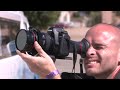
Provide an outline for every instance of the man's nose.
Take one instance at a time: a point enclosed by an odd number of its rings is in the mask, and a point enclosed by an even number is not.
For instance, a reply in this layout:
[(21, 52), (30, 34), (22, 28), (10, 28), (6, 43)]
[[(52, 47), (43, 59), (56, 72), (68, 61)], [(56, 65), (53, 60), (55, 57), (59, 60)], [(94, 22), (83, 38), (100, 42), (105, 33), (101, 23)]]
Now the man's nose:
[(96, 54), (94, 53), (96, 53), (94, 48), (91, 46), (90, 48), (89, 46), (87, 53), (86, 51), (86, 56), (92, 56)]

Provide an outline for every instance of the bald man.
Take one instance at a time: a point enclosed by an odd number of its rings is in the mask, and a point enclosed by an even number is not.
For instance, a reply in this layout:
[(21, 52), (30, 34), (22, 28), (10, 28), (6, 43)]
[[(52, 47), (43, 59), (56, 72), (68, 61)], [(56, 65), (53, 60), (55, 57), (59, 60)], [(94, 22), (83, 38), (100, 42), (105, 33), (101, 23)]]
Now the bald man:
[(87, 76), (88, 75), (93, 76), (98, 79), (108, 79), (119, 78), (117, 77), (117, 73), (118, 73), (120, 68), (119, 64), (120, 60), (120, 30), (116, 27), (106, 24), (98, 24), (93, 27), (87, 32), (85, 37), (88, 42), (90, 43), (90, 47), (87, 52), (86, 55), (86, 57), (84, 61), (84, 64)]
[[(94, 26), (86, 33), (85, 38), (90, 44), (90, 48), (88, 50), (86, 54), (86, 59), (85, 57), (84, 64), (86, 73), (88, 76), (92, 76), (96, 78), (97, 79), (119, 79), (120, 77), (120, 65), (119, 67), (120, 61), (120, 32), (119, 28), (116, 27), (111, 25), (101, 23)], [(32, 55), (22, 53), (17, 50), (18, 55), (26, 62), (31, 70), (32, 71), (37, 74), (41, 76), (40, 77), (44, 78), (57, 79), (61, 79), (61, 78), (60, 74), (55, 65), (53, 61), (49, 56), (50, 55), (46, 54), (39, 44), (36, 41), (34, 44), (35, 48), (39, 54), (40, 56), (41, 57), (30, 56)]]

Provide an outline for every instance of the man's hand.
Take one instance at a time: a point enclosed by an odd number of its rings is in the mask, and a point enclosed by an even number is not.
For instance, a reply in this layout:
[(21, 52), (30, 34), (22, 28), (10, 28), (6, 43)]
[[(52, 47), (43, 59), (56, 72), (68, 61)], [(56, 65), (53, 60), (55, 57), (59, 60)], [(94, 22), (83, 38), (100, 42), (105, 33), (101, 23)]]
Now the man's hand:
[[(54, 63), (50, 56), (46, 53), (38, 43), (36, 40), (34, 43), (34, 46), (39, 55), (40, 56), (32, 56), (27, 53), (26, 54), (24, 53), (19, 52), (21, 51), (16, 50), (17, 54), (26, 62), (32, 72), (37, 73), (39, 75), (41, 76), (39, 77), (45, 78), (46, 76), (47, 75), (51, 72), (55, 70), (56, 70), (55, 64)], [(58, 75), (53, 78), (60, 78), (60, 75)]]

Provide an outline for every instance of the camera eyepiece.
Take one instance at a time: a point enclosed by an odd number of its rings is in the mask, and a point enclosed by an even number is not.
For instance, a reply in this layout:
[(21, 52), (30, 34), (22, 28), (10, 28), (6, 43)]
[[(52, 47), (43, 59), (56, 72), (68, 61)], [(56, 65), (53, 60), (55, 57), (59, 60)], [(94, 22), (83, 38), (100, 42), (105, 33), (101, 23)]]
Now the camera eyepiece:
[(84, 58), (86, 57), (86, 53), (88, 49), (90, 46), (89, 42), (84, 38), (83, 38), (79, 45), (80, 46), (79, 49), (79, 53), (83, 59)]

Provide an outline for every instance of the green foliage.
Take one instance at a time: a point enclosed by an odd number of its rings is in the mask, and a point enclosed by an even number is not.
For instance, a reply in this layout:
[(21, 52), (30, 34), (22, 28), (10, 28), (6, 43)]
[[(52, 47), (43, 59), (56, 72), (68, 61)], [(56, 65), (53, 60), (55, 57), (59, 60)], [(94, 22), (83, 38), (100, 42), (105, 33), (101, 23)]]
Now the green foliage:
[(116, 16), (120, 16), (120, 11), (113, 11), (113, 14), (114, 12)]
[(92, 26), (96, 24), (101, 22), (101, 12), (99, 11), (91, 11), (89, 15), (90, 20), (89, 21), (87, 26)]
[(30, 26), (32, 26), (39, 29), (46, 30), (49, 26), (54, 24), (57, 20), (60, 13), (59, 11), (24, 11), (24, 13), (28, 19), (28, 20), (30, 24)]
[(73, 18), (80, 18), (80, 16), (79, 11), (74, 13), (73, 14)]

